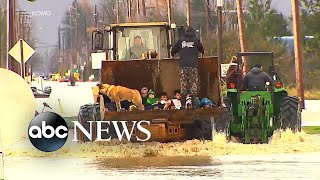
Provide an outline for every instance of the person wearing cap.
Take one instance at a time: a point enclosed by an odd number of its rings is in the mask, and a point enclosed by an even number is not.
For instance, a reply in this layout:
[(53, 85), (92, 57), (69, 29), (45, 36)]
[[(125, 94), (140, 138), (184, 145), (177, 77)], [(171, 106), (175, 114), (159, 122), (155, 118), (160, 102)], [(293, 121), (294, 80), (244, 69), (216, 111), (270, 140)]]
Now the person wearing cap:
[(256, 91), (263, 91), (267, 90), (266, 86), (266, 82), (269, 82), (272, 87), (274, 83), (272, 78), (266, 73), (262, 70), (262, 65), (260, 64), (256, 64), (244, 78), (243, 86), (243, 90)]
[(202, 44), (198, 38), (196, 36), (195, 31), (192, 27), (188, 27), (185, 33), (178, 41), (173, 47), (171, 51), (172, 56), (179, 52), (180, 56), (180, 84), (182, 99), (182, 106), (185, 106), (186, 97), (189, 93), (196, 97), (198, 94), (198, 66), (199, 62), (198, 58), (199, 52), (203, 54), (204, 54), (204, 49)]

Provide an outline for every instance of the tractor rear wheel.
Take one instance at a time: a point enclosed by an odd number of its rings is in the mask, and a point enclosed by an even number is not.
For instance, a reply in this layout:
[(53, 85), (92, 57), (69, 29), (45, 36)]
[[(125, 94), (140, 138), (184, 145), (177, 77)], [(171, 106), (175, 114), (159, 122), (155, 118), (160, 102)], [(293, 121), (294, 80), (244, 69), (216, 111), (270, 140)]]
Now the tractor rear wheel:
[(222, 108), (222, 111), (220, 115), (216, 120), (214, 123), (214, 129), (216, 133), (224, 133), (229, 140), (230, 138), (230, 124), (232, 120), (232, 105), (229, 99), (225, 97), (224, 102), (226, 106)]
[(280, 117), (281, 129), (286, 129), (290, 128), (293, 132), (301, 131), (301, 115), (300, 102), (298, 97), (294, 97), (286, 96), (288, 97), (284, 97), (281, 99), (280, 108)]
[[(82, 106), (81, 105), (80, 110), (78, 116), (78, 120), (81, 125), (89, 132), (90, 132), (90, 125), (89, 121), (93, 121), (93, 105), (91, 104), (87, 104)], [(87, 138), (78, 128), (77, 135), (77, 136), (80, 142), (85, 142), (90, 141), (89, 138)]]

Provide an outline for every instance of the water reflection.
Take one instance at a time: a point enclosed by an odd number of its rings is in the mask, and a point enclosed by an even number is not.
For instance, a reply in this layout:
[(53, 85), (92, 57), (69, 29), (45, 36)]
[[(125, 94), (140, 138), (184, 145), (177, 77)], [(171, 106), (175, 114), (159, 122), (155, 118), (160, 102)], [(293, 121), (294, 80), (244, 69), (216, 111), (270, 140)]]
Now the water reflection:
[(131, 169), (151, 167), (158, 167), (179, 166), (202, 166), (217, 165), (221, 165), (221, 162), (219, 162), (213, 161), (211, 157), (207, 156), (201, 156), (183, 157), (179, 156), (181, 157), (151, 157), (119, 158), (111, 158), (97, 159), (95, 164), (100, 168), (105, 169), (113, 168), (124, 169)]
[(315, 169), (320, 169), (320, 164), (319, 153), (312, 154), (293, 154), (265, 155), (257, 156), (247, 155), (242, 155), (215, 157), (197, 156), (199, 157), (156, 157), (134, 158), (126, 158), (120, 159), (118, 158), (98, 159), (92, 162), (97, 168), (101, 174), (107, 177), (114, 177), (148, 179), (151, 177), (155, 179), (159, 178), (170, 179), (183, 179), (187, 178), (198, 179), (213, 179), (211, 178), (225, 179), (298, 179), (302, 178), (307, 179), (316, 179), (320, 176), (320, 172)]
[(307, 154), (285, 154), (263, 155), (234, 155), (210, 157), (205, 156), (187, 157), (156, 157), (134, 158), (114, 158), (100, 159), (78, 158), (39, 158), (17, 157), (5, 157), (5, 179), (44, 179), (48, 180), (65, 179), (146, 179), (206, 179), (285, 179), (319, 179), (320, 175), (320, 153), (309, 153)]

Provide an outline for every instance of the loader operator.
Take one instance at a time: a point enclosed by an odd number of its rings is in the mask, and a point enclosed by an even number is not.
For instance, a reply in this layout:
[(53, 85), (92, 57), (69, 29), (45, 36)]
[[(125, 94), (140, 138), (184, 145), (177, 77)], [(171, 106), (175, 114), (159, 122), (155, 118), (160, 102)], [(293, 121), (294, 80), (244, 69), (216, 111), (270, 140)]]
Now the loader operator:
[(202, 44), (198, 38), (196, 36), (195, 31), (192, 27), (188, 27), (185, 33), (178, 41), (173, 47), (171, 53), (173, 57), (176, 53), (180, 52), (180, 85), (181, 89), (182, 101), (181, 102), (183, 107), (185, 106), (186, 98), (188, 94), (192, 94), (193, 103), (195, 99), (195, 98), (198, 94), (197, 90), (198, 86), (198, 54), (200, 51), (203, 55), (204, 53), (204, 49)]
[(143, 53), (148, 51), (148, 48), (147, 47), (143, 45), (142, 40), (143, 39), (139, 36), (136, 36), (134, 39), (134, 44), (130, 49), (130, 59), (142, 59), (142, 55)]
[(256, 64), (250, 71), (249, 73), (245, 75), (243, 85), (243, 90), (256, 91), (265, 91), (267, 90), (266, 86), (266, 82), (269, 82), (272, 87), (273, 85), (273, 79), (266, 73), (262, 70), (262, 65), (260, 64)]

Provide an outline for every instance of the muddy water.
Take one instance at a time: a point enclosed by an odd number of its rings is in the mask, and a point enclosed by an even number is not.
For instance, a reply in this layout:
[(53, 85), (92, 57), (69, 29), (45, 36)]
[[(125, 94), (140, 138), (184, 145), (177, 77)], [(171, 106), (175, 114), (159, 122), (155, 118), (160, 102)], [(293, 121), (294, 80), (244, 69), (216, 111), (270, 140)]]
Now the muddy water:
[(5, 179), (40, 179), (46, 179), (50, 180), (63, 179), (74, 179), (78, 180), (83, 179), (213, 179), (288, 179), (320, 179), (320, 153), (310, 153), (308, 154), (288, 154), (266, 155), (234, 155), (210, 157), (201, 156), (199, 157), (150, 157), (146, 158), (106, 159), (68, 158), (39, 158), (17, 157), (6, 157)]
[(5, 155), (5, 179), (46, 179), (50, 180), (65, 179), (69, 180), (90, 179), (209, 179), (303, 179), (320, 179), (320, 137), (299, 133), (294, 134), (290, 131), (286, 131), (281, 133), (275, 133), (269, 144), (263, 144), (249, 145), (227, 142), (224, 136), (220, 134), (215, 135), (213, 141), (206, 141), (204, 142), (196, 140), (179, 143), (149, 143), (137, 144), (113, 142), (109, 143), (89, 143), (81, 144), (73, 143), (69, 140), (62, 149), (52, 153), (42, 153), (32, 147), (29, 141), (25, 138), (11, 147), (5, 147), (4, 151)]

